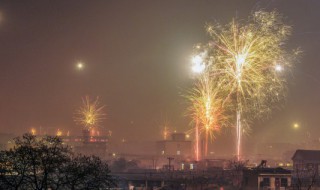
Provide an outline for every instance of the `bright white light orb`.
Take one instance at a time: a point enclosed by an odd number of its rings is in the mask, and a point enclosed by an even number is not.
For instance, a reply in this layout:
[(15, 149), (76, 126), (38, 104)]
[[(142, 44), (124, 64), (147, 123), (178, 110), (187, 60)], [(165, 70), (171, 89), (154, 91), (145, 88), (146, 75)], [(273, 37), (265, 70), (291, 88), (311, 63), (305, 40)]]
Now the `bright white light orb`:
[(78, 62), (76, 66), (77, 66), (77, 69), (82, 70), (84, 68), (84, 64), (82, 62)]
[(205, 67), (206, 66), (202, 63), (197, 63), (192, 66), (192, 71), (195, 73), (202, 73), (204, 71)]
[(192, 64), (193, 62), (192, 71), (195, 73), (201, 73), (203, 72), (205, 68), (205, 63), (204, 65), (203, 60), (201, 56), (200, 55), (196, 55), (192, 57)]
[(280, 65), (276, 65), (275, 68), (276, 71), (281, 72), (283, 69), (284, 68)]
[(197, 56), (193, 56), (192, 61), (192, 63), (197, 64), (201, 64), (203, 61), (202, 57), (199, 55), (195, 55)]
[(246, 56), (242, 54), (238, 54), (240, 55), (236, 55), (236, 63), (239, 67), (240, 66), (244, 64), (246, 60)]

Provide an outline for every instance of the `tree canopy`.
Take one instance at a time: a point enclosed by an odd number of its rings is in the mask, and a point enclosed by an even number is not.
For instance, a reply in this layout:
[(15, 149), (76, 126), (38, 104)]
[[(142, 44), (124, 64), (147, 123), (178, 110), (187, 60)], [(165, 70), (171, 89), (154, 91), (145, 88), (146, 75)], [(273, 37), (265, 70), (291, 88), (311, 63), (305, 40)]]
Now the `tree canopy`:
[(114, 186), (116, 185), (113, 179), (110, 175), (110, 171), (106, 162), (95, 156), (74, 155), (69, 147), (63, 144), (61, 138), (49, 136), (39, 138), (30, 134), (24, 134), (23, 136), (14, 139), (15, 145), (11, 150), (0, 151), (0, 189), (16, 190), (21, 189), (33, 189), (37, 190), (48, 189), (56, 190), (61, 189), (93, 189), (106, 188)]

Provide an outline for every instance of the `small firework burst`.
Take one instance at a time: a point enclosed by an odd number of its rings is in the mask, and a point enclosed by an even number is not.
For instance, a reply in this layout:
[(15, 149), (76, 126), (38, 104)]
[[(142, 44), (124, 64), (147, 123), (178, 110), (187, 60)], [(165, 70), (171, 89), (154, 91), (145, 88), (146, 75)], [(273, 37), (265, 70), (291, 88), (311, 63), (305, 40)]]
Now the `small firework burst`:
[(79, 125), (80, 125), (85, 128), (83, 129), (91, 130), (91, 129), (99, 127), (101, 122), (105, 119), (106, 114), (103, 111), (104, 106), (100, 104), (98, 96), (95, 100), (90, 100), (90, 99), (87, 95), (86, 97), (82, 99), (82, 105), (76, 112), (74, 121)]

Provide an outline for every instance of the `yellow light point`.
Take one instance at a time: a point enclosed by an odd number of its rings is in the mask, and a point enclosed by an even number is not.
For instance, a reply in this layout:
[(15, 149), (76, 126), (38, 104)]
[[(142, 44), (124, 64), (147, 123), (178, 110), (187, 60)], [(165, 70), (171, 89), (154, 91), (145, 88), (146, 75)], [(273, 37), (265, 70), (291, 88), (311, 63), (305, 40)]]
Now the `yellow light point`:
[(95, 127), (99, 127), (101, 121), (105, 119), (105, 114), (103, 111), (104, 106), (101, 106), (99, 102), (99, 99), (97, 98), (94, 100), (92, 102), (88, 96), (87, 96), (81, 100), (83, 104), (80, 108), (76, 113), (75, 115), (75, 119), (74, 119), (76, 123), (84, 127), (85, 129), (90, 130), (94, 128)]
[(31, 134), (34, 135), (36, 135), (36, 129), (34, 128), (31, 129)]
[(171, 133), (169, 126), (169, 122), (168, 121), (164, 121), (166, 122), (160, 127), (163, 128), (161, 132), (163, 134), (161, 134), (163, 138), (163, 140), (167, 140)]
[(167, 128), (165, 128), (163, 134), (163, 135), (164, 140), (168, 140), (167, 139), (169, 132), (168, 133)]
[(187, 133), (186, 138), (189, 139), (190, 137), (189, 133), (188, 135)]
[(299, 128), (299, 124), (298, 123), (294, 123), (293, 127), (296, 129)]
[(78, 62), (77, 64), (77, 68), (80, 70), (82, 70), (84, 67), (84, 63), (82, 62)]
[(56, 135), (57, 136), (62, 136), (62, 131), (58, 129)]

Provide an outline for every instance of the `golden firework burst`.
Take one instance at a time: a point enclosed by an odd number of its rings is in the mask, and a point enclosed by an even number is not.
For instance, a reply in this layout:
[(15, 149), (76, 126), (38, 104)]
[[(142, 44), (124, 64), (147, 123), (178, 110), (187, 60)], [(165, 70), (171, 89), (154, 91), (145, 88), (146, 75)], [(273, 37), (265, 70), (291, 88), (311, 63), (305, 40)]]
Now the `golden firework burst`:
[(74, 119), (76, 123), (82, 126), (86, 129), (90, 130), (95, 127), (99, 127), (101, 121), (105, 119), (105, 115), (107, 115), (103, 112), (103, 108), (106, 106), (100, 105), (100, 104), (98, 96), (95, 100), (91, 101), (88, 95), (86, 97), (82, 99), (82, 106), (76, 111), (76, 115), (75, 119)]
[(196, 139), (200, 140), (200, 136), (204, 136), (205, 141), (205, 145), (204, 154), (207, 155), (209, 141), (213, 141), (216, 135), (216, 134), (220, 132), (222, 127), (227, 126), (228, 120), (228, 116), (224, 113), (224, 109), (222, 106), (223, 100), (219, 98), (219, 94), (216, 87), (214, 82), (204, 74), (202, 77), (201, 76), (193, 89), (192, 89), (187, 97), (189, 101), (190, 105), (188, 109), (188, 113), (191, 117), (193, 121), (196, 125), (198, 132)]
[(283, 18), (275, 11), (271, 12), (259, 11), (254, 13), (247, 21), (241, 21), (234, 19), (229, 23), (225, 25), (215, 24), (208, 24), (206, 28), (211, 40), (206, 44), (196, 46), (196, 54), (202, 56), (196, 60), (202, 60), (200, 66), (205, 65), (207, 74), (215, 86), (218, 95), (223, 101), (222, 105), (234, 111), (232, 115), (236, 118), (237, 140), (237, 156), (240, 157), (241, 136), (244, 132), (244, 124), (257, 117), (264, 116), (271, 111), (273, 107), (278, 105), (277, 103), (284, 99), (286, 90), (286, 79), (283, 69), (290, 69), (292, 63), (299, 51), (292, 51), (291, 53), (286, 50), (285, 43), (291, 33), (291, 27), (283, 23)]

